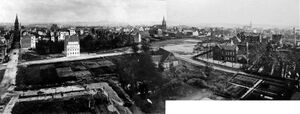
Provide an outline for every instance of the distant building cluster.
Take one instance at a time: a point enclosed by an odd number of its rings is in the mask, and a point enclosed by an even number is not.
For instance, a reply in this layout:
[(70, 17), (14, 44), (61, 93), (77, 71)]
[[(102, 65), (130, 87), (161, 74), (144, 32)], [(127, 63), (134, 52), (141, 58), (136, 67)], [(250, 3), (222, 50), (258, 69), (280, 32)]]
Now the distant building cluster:
[(267, 75), (281, 77), (289, 79), (296, 80), (300, 79), (300, 72), (296, 69), (300, 69), (300, 65), (296, 58), (288, 57), (294, 54), (294, 55), (300, 52), (299, 43), (299, 38), (300, 38), (295, 29), (291, 30), (279, 30), (275, 29), (257, 30), (251, 26), (248, 26), (242, 29), (237, 29), (235, 35), (226, 38), (227, 35), (221, 35), (221, 37), (208, 37), (204, 40), (196, 45), (194, 49), (194, 52), (199, 54), (195, 58), (200, 58), (218, 62), (221, 64), (231, 65), (233, 68), (234, 64), (240, 64), (239, 68), (240, 67), (244, 67), (251, 72), (261, 73)]
[[(20, 43), (22, 48), (28, 49), (32, 49), (41, 54), (45, 54), (62, 53), (66, 56), (80, 56), (80, 52), (96, 52), (101, 49), (108, 49), (122, 47), (143, 42), (157, 41), (161, 40), (181, 38), (188, 38), (205, 39), (195, 47), (197, 52), (207, 52), (201, 56), (203, 56), (217, 60), (224, 61), (228, 61), (236, 63), (248, 63), (251, 57), (251, 52), (255, 49), (255, 45), (260, 44), (268, 44), (272, 51), (291, 48), (298, 49), (300, 48), (300, 36), (298, 33), (298, 29), (279, 29), (275, 28), (271, 29), (259, 28), (255, 28), (251, 21), (250, 25), (242, 27), (234, 27), (230, 28), (220, 27), (191, 27), (182, 25), (178, 26), (168, 26), (164, 16), (160, 24), (149, 26), (82, 26), (47, 24), (36, 24), (25, 26), (27, 27), (22, 26), (20, 30), (18, 19), (16, 18), (15, 26), (18, 25), (13, 32), (6, 31), (6, 33), (2, 32), (2, 50), (5, 50), (9, 49), (9, 43), (14, 39), (18, 38), (18, 35), (21, 35)], [(0, 30), (4, 31), (4, 27)], [(19, 33), (14, 31), (19, 30)], [(1, 54), (6, 56), (6, 53)], [(6, 52), (8, 51), (1, 51)]]

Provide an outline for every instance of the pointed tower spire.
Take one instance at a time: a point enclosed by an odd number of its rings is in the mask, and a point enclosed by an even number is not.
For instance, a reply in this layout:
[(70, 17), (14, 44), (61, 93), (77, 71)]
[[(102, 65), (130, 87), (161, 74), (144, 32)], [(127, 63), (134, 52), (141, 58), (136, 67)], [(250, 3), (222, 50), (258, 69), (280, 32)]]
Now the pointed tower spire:
[(16, 13), (15, 24), (15, 30), (19, 30), (19, 24), (18, 19), (18, 15)]
[(16, 14), (16, 17), (15, 22), (18, 22), (18, 14)]
[(166, 29), (167, 28), (166, 25), (166, 21), (164, 16), (163, 15), (162, 28), (162, 29)]
[[(20, 25), (19, 24), (18, 17), (16, 14), (16, 17), (14, 25), (14, 35), (13, 42), (19, 42), (20, 40), (20, 31), (19, 27)], [(16, 48), (18, 47), (13, 47)]]

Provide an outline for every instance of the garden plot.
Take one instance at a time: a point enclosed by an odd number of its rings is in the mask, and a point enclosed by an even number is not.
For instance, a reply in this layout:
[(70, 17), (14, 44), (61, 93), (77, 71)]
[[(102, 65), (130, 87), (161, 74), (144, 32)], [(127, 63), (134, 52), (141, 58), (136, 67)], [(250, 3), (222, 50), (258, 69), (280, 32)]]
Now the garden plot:
[(98, 68), (101, 66), (97, 63), (93, 61), (82, 61), (81, 63), (86, 67), (89, 69)]
[(236, 83), (234, 84), (242, 85), (248, 87), (253, 87), (258, 80), (259, 79), (254, 78), (241, 75), (238, 75), (236, 76), (229, 81), (232, 83)]
[(225, 88), (226, 93), (230, 94), (233, 98), (239, 98), (245, 93), (248, 91), (248, 88), (245, 88), (237, 85), (231, 84), (229, 84), (226, 89)]

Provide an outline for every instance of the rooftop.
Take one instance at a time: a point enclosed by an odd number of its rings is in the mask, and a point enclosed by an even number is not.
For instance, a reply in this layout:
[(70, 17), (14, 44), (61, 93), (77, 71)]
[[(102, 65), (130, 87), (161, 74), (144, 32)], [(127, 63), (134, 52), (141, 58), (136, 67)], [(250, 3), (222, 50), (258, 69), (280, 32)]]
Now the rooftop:
[(71, 36), (67, 35), (66, 38), (66, 42), (79, 42), (79, 37), (77, 35), (73, 35)]
[(236, 50), (238, 47), (235, 45), (233, 45), (225, 43), (226, 44), (222, 44), (218, 45), (221, 49), (228, 50)]

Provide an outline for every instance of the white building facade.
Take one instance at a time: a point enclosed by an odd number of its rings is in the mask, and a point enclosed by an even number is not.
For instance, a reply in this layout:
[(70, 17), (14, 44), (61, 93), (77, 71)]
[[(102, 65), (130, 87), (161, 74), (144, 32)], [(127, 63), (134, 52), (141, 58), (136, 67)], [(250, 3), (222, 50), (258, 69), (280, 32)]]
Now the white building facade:
[(68, 57), (76, 56), (80, 56), (80, 47), (79, 40), (77, 35), (73, 35), (71, 36), (67, 36), (65, 42), (65, 55)]
[(65, 31), (60, 31), (59, 34), (58, 40), (61, 41), (65, 40), (65, 37), (69, 35), (69, 32)]
[(71, 36), (76, 34), (75, 28), (71, 28), (70, 30), (69, 28), (69, 33)]
[(66, 53), (67, 57), (72, 56), (80, 56), (80, 47), (79, 42), (68, 42)]
[(134, 38), (134, 43), (141, 43), (142, 41), (141, 34), (139, 33), (137, 33)]
[(33, 36), (31, 36), (31, 48), (35, 49), (36, 47), (36, 38), (33, 34)]

